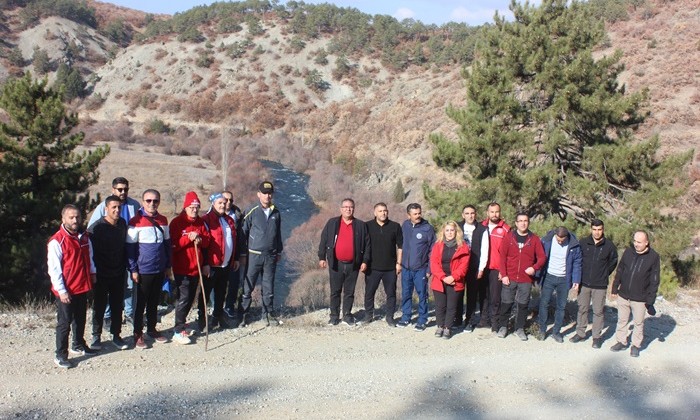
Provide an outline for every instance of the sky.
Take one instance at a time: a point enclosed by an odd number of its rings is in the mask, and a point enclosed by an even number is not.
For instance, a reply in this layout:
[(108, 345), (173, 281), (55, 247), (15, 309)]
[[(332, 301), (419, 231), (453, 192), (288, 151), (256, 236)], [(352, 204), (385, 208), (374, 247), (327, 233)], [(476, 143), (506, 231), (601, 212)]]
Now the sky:
[[(312, 4), (329, 3), (342, 7), (353, 7), (364, 13), (390, 15), (400, 20), (411, 18), (426, 24), (435, 24), (440, 25), (450, 21), (465, 23), (474, 26), (493, 21), (494, 12), (498, 10), (500, 14), (509, 17), (513, 16), (508, 9), (511, 0), (304, 0), (304, 2)], [(133, 0), (101, 0), (111, 3), (150, 13), (172, 14), (185, 11), (195, 6), (213, 3), (213, 1), (193, 0), (159, 0), (155, 1)]]

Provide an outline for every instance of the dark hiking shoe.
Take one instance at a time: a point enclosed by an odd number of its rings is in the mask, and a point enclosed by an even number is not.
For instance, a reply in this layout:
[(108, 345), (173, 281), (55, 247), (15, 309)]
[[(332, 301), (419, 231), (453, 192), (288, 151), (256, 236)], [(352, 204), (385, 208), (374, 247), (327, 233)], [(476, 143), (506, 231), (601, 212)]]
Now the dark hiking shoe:
[(120, 350), (124, 350), (128, 349), (128, 344), (118, 335), (114, 335), (112, 341), (113, 345), (118, 349)]
[(623, 350), (626, 349), (626, 345), (623, 344), (619, 342), (617, 342), (609, 349), (614, 352), (618, 352)]
[(572, 343), (577, 343), (585, 340), (585, 338), (578, 335), (579, 334), (575, 334), (568, 340)]
[(73, 367), (72, 363), (66, 358), (62, 356), (56, 356), (54, 360), (54, 363), (59, 367), (64, 369), (68, 369), (72, 367)]
[(592, 342), (592, 348), (596, 349), (600, 349), (602, 346), (602, 339), (593, 339)]
[(563, 337), (559, 334), (552, 334), (552, 338), (555, 342), (559, 343), (563, 343)]
[(640, 351), (640, 349), (639, 348), (635, 346), (631, 346), (630, 352), (630, 356), (633, 357), (639, 357)]

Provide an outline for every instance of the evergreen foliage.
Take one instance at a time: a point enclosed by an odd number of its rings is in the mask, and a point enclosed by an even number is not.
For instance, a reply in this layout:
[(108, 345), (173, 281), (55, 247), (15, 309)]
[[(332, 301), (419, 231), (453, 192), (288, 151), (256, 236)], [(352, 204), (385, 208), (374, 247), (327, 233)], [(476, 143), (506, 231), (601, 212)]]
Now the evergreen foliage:
[(593, 17), (589, 4), (576, 1), (546, 0), (539, 6), (510, 3), (515, 19), (512, 23), (497, 15), (494, 25), (487, 29), (471, 70), (465, 72), (468, 102), (465, 108), (449, 107), (447, 113), (459, 126), (456, 143), (439, 134), (431, 135), (435, 163), (446, 169), (464, 171), (472, 186), (467, 191), (443, 192), (425, 187), (425, 196), (443, 219), (455, 214), (466, 201), (485, 204), (495, 200), (501, 202), (506, 216), (516, 209), (527, 211), (544, 229), (563, 223), (582, 233), (588, 231), (589, 222), (595, 217), (604, 220), (608, 231), (618, 245), (627, 245), (635, 228), (652, 231), (652, 243), (668, 265), (689, 242), (692, 224), (660, 211), (680, 194), (685, 186), (679, 179), (693, 152), (667, 156), (664, 160), (658, 159), (659, 137), (643, 140), (634, 138), (634, 130), (645, 120), (648, 91), (629, 93), (616, 81), (623, 69), (620, 52), (595, 60), (591, 53), (604, 37), (603, 23)]
[(61, 63), (58, 68), (54, 85), (56, 89), (62, 88), (65, 100), (70, 101), (76, 98), (82, 98), (87, 94), (86, 87), (86, 83), (83, 78), (78, 69), (69, 66), (64, 63)]
[(43, 75), (47, 73), (51, 70), (51, 62), (47, 52), (35, 45), (32, 60), (33, 67), (35, 72), (39, 75)]
[(0, 220), (0, 250), (0, 296), (9, 301), (17, 301), (27, 293), (38, 295), (48, 293), (48, 277), (46, 271), (46, 242), (59, 226), (61, 208), (68, 203), (76, 204), (85, 214), (96, 204), (86, 192), (88, 187), (96, 183), (99, 175), (96, 168), (109, 151), (109, 147), (100, 147), (92, 151), (78, 153), (74, 150), (82, 143), (85, 134), (72, 132), (78, 121), (77, 115), (66, 111), (61, 92), (47, 87), (46, 80), (36, 82), (28, 73), (22, 78), (10, 81), (3, 86), (0, 96), (0, 106), (5, 115), (0, 123), (0, 212), (3, 216)]

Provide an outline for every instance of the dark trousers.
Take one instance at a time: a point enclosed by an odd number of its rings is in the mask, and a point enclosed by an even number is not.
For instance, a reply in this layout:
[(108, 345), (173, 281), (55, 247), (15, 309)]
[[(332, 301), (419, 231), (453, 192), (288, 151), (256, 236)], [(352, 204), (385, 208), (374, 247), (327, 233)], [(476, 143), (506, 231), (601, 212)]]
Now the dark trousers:
[(160, 294), (164, 278), (164, 272), (152, 274), (141, 274), (138, 285), (135, 284), (136, 292), (136, 304), (133, 322), (134, 330), (134, 335), (139, 335), (143, 332), (144, 322), (144, 308), (146, 313), (146, 327), (147, 332), (152, 333), (156, 331), (157, 317), (157, 309), (160, 298)]
[(103, 276), (98, 273), (94, 287), (93, 315), (92, 320), (92, 335), (96, 337), (100, 337), (103, 329), (103, 324), (105, 316), (105, 311), (108, 303), (111, 309), (111, 319), (110, 334), (118, 336), (121, 334), (121, 330), (124, 298), (124, 275), (120, 274), (117, 276)]
[(343, 316), (347, 316), (351, 315), (354, 299), (354, 293), (359, 271), (353, 268), (353, 263), (346, 263), (338, 262), (338, 270), (334, 270), (329, 264), (330, 290), (330, 319), (339, 319), (340, 315), (341, 293), (342, 295), (342, 312)]
[(235, 312), (237, 301), (238, 301), (240, 285), (240, 274), (244, 271), (245, 267), (240, 266), (239, 270), (235, 271), (232, 269), (229, 270), (228, 284), (227, 289), (225, 301), (225, 307), (228, 312), (232, 314)]
[(198, 285), (198, 276), (188, 276), (174, 274), (174, 288), (177, 298), (175, 312), (175, 321), (174, 332), (178, 333), (184, 330), (186, 325), (186, 318), (190, 311), (194, 301)]
[(460, 299), (461, 292), (455, 291), (454, 286), (444, 284), (445, 293), (434, 290), (433, 291), (435, 303), (435, 307), (436, 323), (438, 327), (449, 328), (453, 326), (457, 308), (459, 297)]
[[(470, 269), (467, 273), (465, 280), (466, 290), (459, 292), (457, 310), (455, 320), (455, 324), (459, 325), (463, 323), (462, 318), (464, 314), (464, 324), (470, 323), (472, 317), (475, 312), (478, 303), (481, 313), (482, 319), (490, 319), (488, 315), (484, 315), (484, 311), (488, 311), (488, 295), (489, 285), (487, 273), (484, 274), (481, 279), (477, 279), (478, 269)], [(466, 312), (464, 309), (464, 299), (466, 293)]]
[(73, 334), (72, 339), (73, 348), (81, 345), (86, 346), (84, 335), (86, 321), (87, 301), (87, 293), (83, 293), (76, 295), (71, 295), (71, 303), (66, 304), (61, 302), (60, 298), (56, 297), (57, 307), (56, 344), (56, 357), (68, 358), (68, 340), (71, 329)]
[[(495, 269), (488, 270), (488, 301), (489, 299), (488, 306), (489, 310), (486, 313), (486, 319), (491, 321), (492, 329), (496, 330), (498, 328), (499, 316), (501, 303), (502, 283), (498, 277), (499, 271)], [(484, 316), (484, 312), (482, 309), (482, 320)]]
[(381, 270), (371, 270), (366, 274), (365, 281), (366, 281), (364, 302), (365, 310), (368, 314), (374, 314), (375, 296), (380, 283), (382, 281), (386, 297), (386, 318), (393, 318), (396, 308), (396, 297), (397, 275), (396, 270), (383, 271)]
[(239, 308), (239, 312), (244, 314), (248, 312), (252, 299), (252, 293), (257, 283), (258, 278), (262, 277), (261, 291), (263, 311), (263, 315), (274, 312), (273, 300), (274, 296), (274, 280), (277, 262), (276, 261), (276, 255), (257, 254), (251, 253), (248, 256), (246, 274), (243, 283), (243, 291)]
[(509, 285), (502, 287), (501, 300), (499, 318), (499, 327), (507, 327), (508, 320), (510, 316), (511, 311), (514, 301), (517, 305), (516, 319), (515, 326), (515, 330), (524, 328), (525, 323), (528, 312), (528, 307), (532, 285), (532, 283), (520, 283), (511, 281)]
[[(213, 310), (212, 315), (217, 318), (223, 315), (223, 311), (227, 286), (229, 281), (230, 267), (211, 267), (210, 276), (205, 281), (205, 289), (207, 298), (211, 295), (213, 289)], [(200, 314), (200, 319), (203, 319), (203, 312), (204, 306), (202, 301), (200, 299), (200, 305), (201, 309)]]

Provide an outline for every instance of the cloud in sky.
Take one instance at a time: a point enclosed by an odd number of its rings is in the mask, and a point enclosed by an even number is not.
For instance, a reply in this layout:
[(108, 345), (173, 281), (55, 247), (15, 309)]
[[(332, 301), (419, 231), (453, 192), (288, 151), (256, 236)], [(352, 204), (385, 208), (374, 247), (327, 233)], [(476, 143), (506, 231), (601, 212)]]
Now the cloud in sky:
[[(493, 17), (497, 9), (486, 8), (482, 8), (474, 10), (471, 10), (464, 7), (457, 7), (450, 13), (450, 20), (457, 22), (465, 22), (474, 25), (478, 25), (484, 22), (493, 22)], [(512, 19), (512, 12), (506, 8), (504, 9), (498, 9), (499, 15), (506, 16), (509, 20)]]
[(394, 15), (395, 18), (400, 21), (404, 19), (415, 18), (415, 12), (408, 8), (402, 7), (398, 9), (397, 9)]

